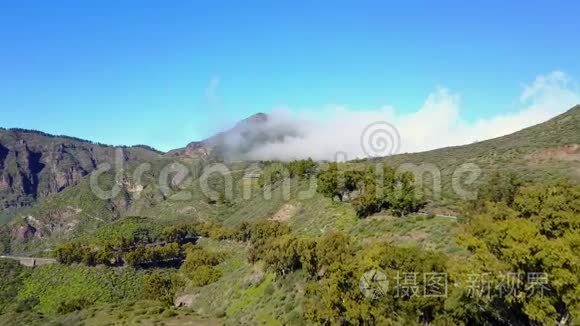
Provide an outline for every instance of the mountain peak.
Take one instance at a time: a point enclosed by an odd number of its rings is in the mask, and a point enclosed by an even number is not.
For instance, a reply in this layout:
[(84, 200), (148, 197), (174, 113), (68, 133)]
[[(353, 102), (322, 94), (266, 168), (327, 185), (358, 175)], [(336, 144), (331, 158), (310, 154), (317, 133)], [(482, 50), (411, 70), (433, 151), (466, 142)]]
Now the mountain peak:
[(218, 133), (210, 137), (200, 141), (194, 141), (190, 143), (184, 148), (173, 150), (166, 153), (170, 156), (184, 156), (194, 158), (207, 158), (214, 147), (219, 145), (223, 145), (228, 136), (240, 134), (247, 130), (251, 130), (253, 126), (259, 125), (268, 121), (268, 115), (262, 112), (258, 112), (236, 123), (233, 128)]
[(237, 123), (234, 129), (240, 126), (245, 126), (257, 123), (262, 123), (268, 121), (268, 115), (264, 113), (260, 112), (252, 115), (247, 118), (246, 118)]

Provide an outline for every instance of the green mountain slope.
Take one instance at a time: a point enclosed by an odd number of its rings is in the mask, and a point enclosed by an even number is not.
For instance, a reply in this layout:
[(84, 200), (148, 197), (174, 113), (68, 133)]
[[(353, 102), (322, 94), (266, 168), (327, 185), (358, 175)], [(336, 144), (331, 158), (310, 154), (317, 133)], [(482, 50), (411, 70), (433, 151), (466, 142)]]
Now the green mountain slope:
[(371, 162), (381, 162), (398, 168), (403, 164), (432, 164), (441, 172), (442, 194), (444, 198), (458, 199), (452, 188), (452, 175), (461, 166), (465, 164), (474, 164), (481, 169), (481, 175), (476, 181), (477, 186), (489, 178), (492, 172), (516, 172), (524, 178), (530, 181), (540, 181), (560, 177), (580, 181), (580, 104), (564, 113), (548, 121), (505, 136), (462, 146), (450, 147), (417, 153), (402, 154), (381, 158), (372, 159)]
[[(209, 161), (177, 153), (162, 156), (146, 148), (124, 148), (126, 163), (122, 189), (116, 197), (105, 200), (98, 199), (90, 187), (88, 178), (80, 176), (76, 184), (59, 193), (47, 196), (31, 207), (9, 212), (7, 219), (15, 221), (9, 233), (16, 244), (22, 242), (27, 244), (12, 247), (24, 253), (30, 250), (51, 248), (54, 240), (67, 239), (124, 216), (137, 215), (160, 220), (164, 224), (186, 223), (197, 220), (215, 222), (232, 228), (243, 222), (270, 218), (278, 214), (293, 216), (286, 221), (302, 234), (316, 235), (327, 229), (336, 229), (373, 236), (389, 231), (390, 227), (383, 228), (372, 220), (359, 221), (350, 206), (339, 205), (315, 192), (303, 199), (299, 194), (310, 186), (306, 181), (293, 181), (289, 198), (283, 198), (281, 186), (274, 187), (269, 199), (265, 199), (263, 192), (252, 179), (245, 179), (246, 168), (255, 164), (251, 162), (230, 162), (223, 166), (229, 168), (233, 186), (233, 197), (225, 202), (212, 202), (204, 192), (199, 178)], [(445, 148), (421, 153), (405, 154), (364, 161), (373, 163), (380, 162), (396, 167), (409, 163), (419, 166), (425, 162), (437, 167), (441, 175), (442, 198), (433, 200), (433, 211), (456, 212), (461, 203), (452, 189), (452, 174), (465, 163), (474, 164), (482, 170), (472, 187), (486, 181), (493, 172), (513, 171), (532, 182), (558, 178), (580, 179), (580, 105), (565, 113), (546, 122), (503, 137), (463, 146)], [(51, 148), (63, 149), (57, 167), (71, 166), (65, 171), (78, 171), (89, 172), (95, 165), (95, 155), (103, 162), (110, 162), (110, 155), (115, 148), (83, 142), (72, 139), (27, 133), (26, 146), (30, 148)], [(187, 178), (163, 192), (159, 183), (161, 172), (173, 163), (182, 164), (188, 171)], [(44, 168), (39, 174), (38, 189), (51, 185), (52, 172), (59, 173), (59, 169), (53, 170)], [(141, 190), (135, 192), (136, 182), (131, 175), (144, 160), (150, 168), (141, 176)], [(103, 189), (111, 189), (115, 183), (114, 171), (110, 171), (99, 178)], [(215, 174), (206, 182), (217, 189), (223, 186), (224, 179)], [(173, 173), (164, 177), (171, 182)], [(430, 183), (426, 173), (425, 184)], [(248, 182), (254, 183), (247, 189)], [(249, 189), (251, 194), (243, 194)]]
[[(404, 268), (416, 268), (421, 261), (438, 265), (438, 259), (445, 256), (450, 266), (464, 267), (470, 253), (455, 240), (466, 226), (460, 218), (431, 214), (408, 214), (404, 218), (392, 216), (385, 210), (360, 219), (349, 201), (339, 202), (314, 191), (308, 178), (289, 178), (287, 194), (281, 180), (264, 189), (250, 171), (268, 168), (270, 162), (230, 162), (213, 165), (209, 158), (177, 153), (162, 156), (143, 148), (133, 148), (120, 178), (115, 179), (115, 170), (100, 175), (98, 182), (102, 189), (120, 188), (117, 195), (108, 199), (98, 199), (86, 175), (61, 191), (46, 195), (31, 205), (10, 212), (10, 223), (0, 228), (0, 239), (5, 253), (36, 256), (51, 255), (58, 246), (71, 241), (102, 241), (125, 233), (130, 240), (135, 234), (153, 238), (147, 245), (155, 246), (164, 231), (177, 225), (211, 225), (193, 247), (199, 253), (220, 257), (210, 266), (203, 265), (193, 278), (208, 270), (220, 272), (217, 279), (202, 286), (192, 283), (184, 268), (117, 266), (56, 265), (36, 267), (26, 275), (18, 291), (16, 313), (5, 318), (30, 318), (38, 323), (38, 314), (61, 323), (84, 321), (88, 324), (134, 322), (182, 323), (203, 320), (218, 324), (309, 324), (305, 318), (308, 299), (320, 302), (341, 298), (335, 302), (342, 305), (344, 291), (330, 291), (311, 292), (318, 287), (341, 277), (355, 283), (348, 285), (355, 302), (351, 307), (364, 307), (368, 302), (360, 297), (358, 280), (364, 269), (348, 274), (350, 264), (360, 260), (362, 267), (392, 266), (393, 271), (409, 272)], [(432, 203), (439, 208), (453, 210), (461, 204), (451, 186), (451, 175), (464, 163), (476, 164), (482, 172), (475, 184), (481, 184), (495, 171), (505, 172), (512, 171), (533, 183), (560, 178), (579, 181), (580, 105), (551, 120), (504, 137), (468, 145), (362, 161), (364, 164), (381, 162), (397, 167), (404, 163), (436, 165), (441, 171), (443, 199)], [(309, 241), (318, 241), (317, 248), (327, 239), (335, 248), (329, 250), (315, 249), (335, 259), (345, 259), (340, 265), (320, 264), (313, 274), (300, 261), (301, 268), (286, 272), (273, 269), (273, 262), (287, 257), (277, 254), (259, 256), (257, 261), (251, 259), (258, 247), (249, 240), (236, 239), (234, 230), (245, 223), (252, 225), (267, 220), (276, 221), (293, 233), (268, 238), (266, 245), (273, 243), (282, 253), (291, 244), (306, 251)], [(144, 279), (155, 273), (189, 278), (170, 296), (191, 301), (191, 307), (181, 309), (169, 308), (167, 303), (144, 301)], [(342, 252), (344, 238), (334, 235), (343, 233), (359, 256)], [(394, 255), (381, 264), (368, 260), (372, 255)], [(229, 172), (204, 175), (203, 170), (208, 166)], [(411, 316), (425, 303), (407, 306)], [(415, 324), (401, 314), (396, 324)], [(226, 194), (224, 184), (231, 181), (231, 196)], [(578, 211), (562, 215), (578, 220)], [(119, 296), (115, 281), (125, 287)], [(404, 306), (397, 306), (395, 315), (399, 316)], [(185, 167), (185, 177), (176, 171)], [(138, 176), (134, 173), (144, 167), (144, 172)], [(524, 233), (522, 241), (533, 238)], [(359, 161), (345, 164), (354, 167)], [(43, 287), (49, 281), (52, 288)], [(532, 223), (525, 218), (521, 223)]]

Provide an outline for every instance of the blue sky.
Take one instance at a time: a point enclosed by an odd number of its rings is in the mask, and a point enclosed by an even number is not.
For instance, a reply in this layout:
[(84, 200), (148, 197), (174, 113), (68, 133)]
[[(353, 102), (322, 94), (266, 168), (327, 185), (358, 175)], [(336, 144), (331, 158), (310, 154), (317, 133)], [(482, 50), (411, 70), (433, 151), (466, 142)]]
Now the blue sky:
[(570, 78), (580, 78), (579, 1), (482, 1), (477, 4), (465, 1), (84, 1), (5, 1), (0, 4), (0, 126), (36, 129), (58, 134), (65, 134), (111, 144), (147, 144), (165, 150), (182, 146), (256, 112), (268, 112), (279, 106), (320, 116), (327, 105), (341, 105), (353, 110), (373, 110), (389, 104), (402, 114), (420, 110), (429, 95), (442, 86), (461, 97), (460, 118), (469, 121), (492, 118), (504, 112), (515, 112), (521, 109), (520, 94), (540, 75), (562, 70)]

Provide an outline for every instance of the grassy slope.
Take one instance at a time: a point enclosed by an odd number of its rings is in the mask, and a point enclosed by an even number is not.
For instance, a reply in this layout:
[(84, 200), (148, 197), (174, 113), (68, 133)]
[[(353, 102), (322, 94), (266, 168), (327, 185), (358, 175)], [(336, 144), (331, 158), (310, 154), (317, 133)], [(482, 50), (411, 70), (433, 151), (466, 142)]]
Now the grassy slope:
[(229, 253), (225, 261), (218, 265), (224, 276), (216, 282), (201, 288), (193, 288), (185, 289), (182, 294), (195, 295), (193, 310), (198, 314), (222, 319), (227, 324), (257, 324), (282, 325), (283, 321), (290, 322), (295, 325), (304, 323), (301, 317), (301, 306), (305, 277), (300, 273), (293, 273), (284, 278), (278, 278), (272, 273), (263, 271), (263, 267), (260, 263), (254, 266), (246, 262), (246, 249), (244, 245), (232, 242), (222, 242), (205, 239), (199, 244), (206, 248)]
[[(448, 251), (453, 248), (452, 231), (456, 222), (443, 218), (410, 217), (403, 220), (381, 214), (365, 220), (358, 219), (350, 205), (335, 202), (317, 193), (312, 193), (304, 198), (300, 196), (309, 186), (308, 182), (292, 180), (289, 200), (284, 200), (281, 183), (274, 186), (269, 200), (264, 199), (262, 190), (253, 184), (251, 199), (241, 199), (241, 174), (234, 174), (236, 195), (231, 204), (209, 204), (199, 191), (199, 184), (193, 183), (189, 189), (195, 199), (188, 201), (167, 199), (140, 210), (140, 215), (165, 224), (202, 220), (218, 222), (231, 228), (242, 222), (270, 218), (286, 205), (294, 207), (293, 213), (285, 220), (297, 234), (306, 237), (314, 237), (333, 229), (349, 233), (361, 243), (370, 238), (391, 239), (404, 245), (414, 245)], [(183, 294), (196, 294), (194, 314), (211, 318), (218, 318), (228, 323), (242, 322), (248, 324), (262, 323), (275, 324), (285, 320), (291, 320), (296, 324), (301, 323), (301, 303), (305, 278), (300, 272), (292, 274), (285, 278), (276, 279), (274, 275), (246, 262), (246, 247), (234, 242), (203, 239), (200, 245), (216, 250), (228, 253), (228, 258), (218, 266), (224, 276), (217, 282), (202, 288), (187, 288)], [(96, 206), (79, 199), (84, 185), (79, 185), (43, 204), (48, 205), (60, 201), (69, 205), (90, 205), (85, 210), (94, 209), (99, 212)], [(105, 226), (109, 224), (111, 219), (94, 224), (87, 223), (78, 225), (81, 229), (67, 237), (42, 244), (47, 245), (76, 236), (93, 233), (98, 224)], [(35, 283), (44, 282), (44, 277), (34, 277)], [(54, 302), (50, 293), (45, 293), (48, 302)], [(93, 312), (97, 315), (103, 313), (99, 309)], [(107, 210), (103, 207), (100, 213), (106, 214)], [(41, 206), (38, 212), (49, 206)], [(53, 290), (56, 296), (61, 290)], [(136, 316), (123, 316), (130, 319)], [(77, 271), (70, 270), (75, 276)], [(89, 318), (84, 315), (78, 317)]]
[(109, 268), (100, 267), (92, 268), (81, 265), (68, 266), (57, 264), (38, 266), (32, 270), (31, 276), (26, 278), (22, 289), (18, 295), (18, 300), (22, 301), (35, 298), (39, 299), (38, 312), (49, 314), (56, 314), (60, 302), (83, 299), (100, 304), (122, 302), (129, 302), (136, 299), (141, 295), (143, 283), (143, 272), (130, 269), (116, 271)]
[(465, 163), (474, 163), (482, 169), (483, 174), (478, 183), (482, 183), (491, 171), (515, 171), (526, 179), (534, 181), (550, 179), (556, 177), (566, 177), (580, 182), (580, 160), (561, 160), (554, 157), (546, 157), (542, 159), (535, 159), (532, 154), (541, 152), (542, 150), (559, 148), (566, 145), (580, 144), (580, 105), (571, 109), (565, 113), (548, 121), (522, 130), (518, 132), (498, 138), (462, 146), (444, 148), (420, 153), (403, 154), (372, 160), (376, 162), (382, 162), (397, 167), (405, 163), (421, 164), (428, 163), (436, 165), (441, 171), (444, 198), (455, 198), (451, 188), (451, 176), (457, 167)]
[(50, 316), (27, 312), (28, 313), (9, 313), (4, 315), (0, 315), (0, 324), (8, 326), (34, 325), (84, 325), (88, 326), (107, 325), (156, 325), (179, 326), (184, 325), (209, 326), (222, 325), (223, 323), (218, 319), (199, 316), (191, 312), (167, 307), (158, 302), (152, 301), (139, 301), (122, 304), (110, 304), (92, 307), (65, 315), (59, 316)]

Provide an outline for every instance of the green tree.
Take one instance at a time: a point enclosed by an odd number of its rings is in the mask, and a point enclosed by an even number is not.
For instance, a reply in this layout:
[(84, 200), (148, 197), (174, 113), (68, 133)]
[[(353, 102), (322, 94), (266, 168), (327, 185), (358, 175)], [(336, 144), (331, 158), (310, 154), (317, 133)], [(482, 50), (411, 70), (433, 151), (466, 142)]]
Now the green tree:
[(191, 274), (190, 277), (192, 282), (192, 286), (199, 287), (207, 285), (215, 282), (221, 278), (222, 274), (219, 270), (212, 266), (207, 265), (203, 265), (196, 268), (195, 274)]
[(192, 229), (191, 225), (185, 224), (180, 224), (167, 228), (164, 232), (164, 236), (166, 241), (171, 242), (184, 243), (188, 237), (193, 236)]
[(513, 203), (515, 197), (519, 189), (523, 184), (521, 179), (516, 173), (501, 173), (496, 171), (492, 175), (482, 190), (480, 196), (484, 201), (503, 202), (509, 206)]
[(189, 274), (194, 273), (197, 267), (205, 265), (214, 266), (219, 264), (222, 258), (222, 255), (217, 253), (211, 252), (206, 249), (195, 247), (187, 252), (186, 258), (182, 266), (185, 272)]
[(371, 303), (363, 295), (360, 290), (359, 284), (359, 280), (361, 272), (356, 262), (351, 261), (334, 265), (323, 279), (317, 282), (311, 281), (306, 288), (306, 298), (303, 308), (305, 318), (311, 322), (322, 325), (384, 325), (387, 320), (377, 312)]
[(296, 249), (298, 253), (301, 266), (301, 268), (307, 272), (311, 276), (315, 276), (318, 271), (318, 259), (316, 251), (317, 243), (314, 239), (298, 239), (296, 246)]
[(187, 276), (195, 287), (207, 285), (216, 281), (221, 277), (222, 273), (217, 269), (214, 266), (218, 265), (223, 259), (223, 254), (219, 253), (211, 252), (203, 248), (195, 247), (187, 251), (187, 255), (181, 267), (183, 274)]
[(263, 259), (270, 268), (280, 275), (285, 275), (290, 272), (299, 268), (300, 268), (300, 258), (298, 250), (298, 243), (296, 238), (292, 234), (287, 234), (280, 237), (275, 238), (268, 242), (265, 248), (264, 247)]
[(374, 182), (369, 181), (365, 185), (361, 191), (360, 195), (352, 201), (352, 205), (358, 217), (363, 218), (373, 214), (381, 211), (384, 206), (384, 202), (385, 198), (382, 194), (378, 192), (377, 188)]
[(175, 295), (178, 289), (184, 285), (181, 279), (175, 273), (155, 271), (155, 272), (144, 276), (143, 295), (145, 299), (156, 300), (165, 303), (169, 305), (173, 304)]
[(137, 267), (145, 263), (149, 259), (147, 250), (148, 249), (144, 246), (141, 245), (136, 247), (131, 251), (125, 254), (124, 260), (128, 265), (133, 267)]
[(55, 251), (55, 258), (59, 263), (69, 265), (75, 263), (79, 263), (83, 262), (88, 263), (92, 263), (94, 262), (91, 256), (91, 248), (84, 244), (76, 241), (62, 244)]
[(354, 251), (352, 246), (350, 237), (341, 232), (330, 231), (326, 233), (320, 238), (318, 239), (316, 247), (316, 255), (319, 268), (324, 267), (328, 267), (334, 263), (342, 264), (353, 258)]
[(235, 240), (245, 242), (250, 240), (251, 238), (251, 230), (252, 226), (248, 222), (244, 221), (244, 222), (240, 223), (236, 228), (233, 236)]
[(258, 179), (258, 184), (260, 187), (264, 187), (268, 185), (271, 185), (284, 180), (291, 177), (290, 172), (286, 166), (282, 163), (278, 162), (275, 162), (268, 165), (260, 175)]
[(304, 178), (315, 174), (317, 165), (310, 157), (306, 160), (300, 160), (292, 161), (287, 164), (286, 165), (291, 177)]
[(333, 199), (338, 197), (339, 201), (343, 201), (345, 195), (351, 193), (359, 188), (359, 183), (364, 180), (364, 173), (357, 169), (351, 169), (343, 163), (330, 163), (327, 168), (318, 174), (317, 182), (317, 191), (325, 196)]
[(385, 206), (387, 206), (397, 215), (404, 216), (412, 212), (416, 212), (421, 206), (422, 203), (415, 187), (414, 179), (414, 175), (408, 171), (397, 176), (394, 181), (394, 185), (387, 195)]
[[(445, 294), (445, 288), (431, 288), (431, 283), (426, 283), (423, 277), (424, 273), (438, 273), (443, 276), (446, 271), (446, 259), (443, 254), (420, 250), (416, 248), (402, 248), (378, 242), (372, 243), (356, 253), (347, 236), (334, 234), (329, 236), (321, 245), (329, 249), (334, 248), (343, 254), (335, 255), (333, 250), (328, 250), (325, 264), (328, 268), (320, 280), (308, 282), (304, 310), (306, 319), (317, 324), (344, 325), (368, 325), (433, 324), (450, 325), (457, 324), (448, 322), (444, 296), (424, 296), (424, 289), (435, 290), (435, 294)], [(360, 289), (361, 276), (370, 271), (381, 271), (387, 275), (386, 282), (392, 282), (375, 292), (376, 296), (366, 296)], [(406, 291), (394, 281), (403, 277), (403, 275), (415, 275)]]
[[(502, 323), (557, 324), (566, 321), (577, 321), (580, 316), (580, 289), (579, 285), (580, 267), (580, 187), (561, 183), (522, 188), (515, 196), (511, 208), (504, 202), (487, 202), (481, 212), (473, 216), (460, 235), (459, 242), (472, 253), (467, 262), (454, 266), (455, 275), (488, 273), (491, 286), (495, 288), (505, 287), (507, 277), (511, 276), (510, 291), (501, 295), (492, 295), (488, 298), (471, 298), (463, 291), (454, 294), (451, 307), (456, 308), (458, 304), (467, 304), (471, 309), (455, 309), (466, 314), (459, 317), (469, 321), (488, 320)], [(547, 287), (546, 291), (538, 290), (539, 278), (530, 276), (542, 276), (542, 287)]]
[(255, 262), (264, 258), (269, 247), (267, 246), (275, 240), (285, 235), (290, 234), (290, 229), (287, 225), (277, 221), (263, 220), (254, 224), (251, 231), (250, 248), (248, 251), (248, 262)]
[(206, 285), (217, 281), (221, 276), (221, 272), (213, 267), (220, 263), (223, 258), (223, 255), (219, 253), (211, 252), (203, 248), (195, 247), (187, 251), (187, 255), (185, 260), (181, 267), (181, 269), (186, 276), (192, 281), (192, 285), (197, 287)]
[(334, 163), (329, 164), (328, 169), (320, 173), (317, 178), (317, 191), (329, 198), (333, 199), (337, 196), (341, 202), (342, 200), (342, 195), (339, 188), (338, 171), (337, 165), (338, 164)]

